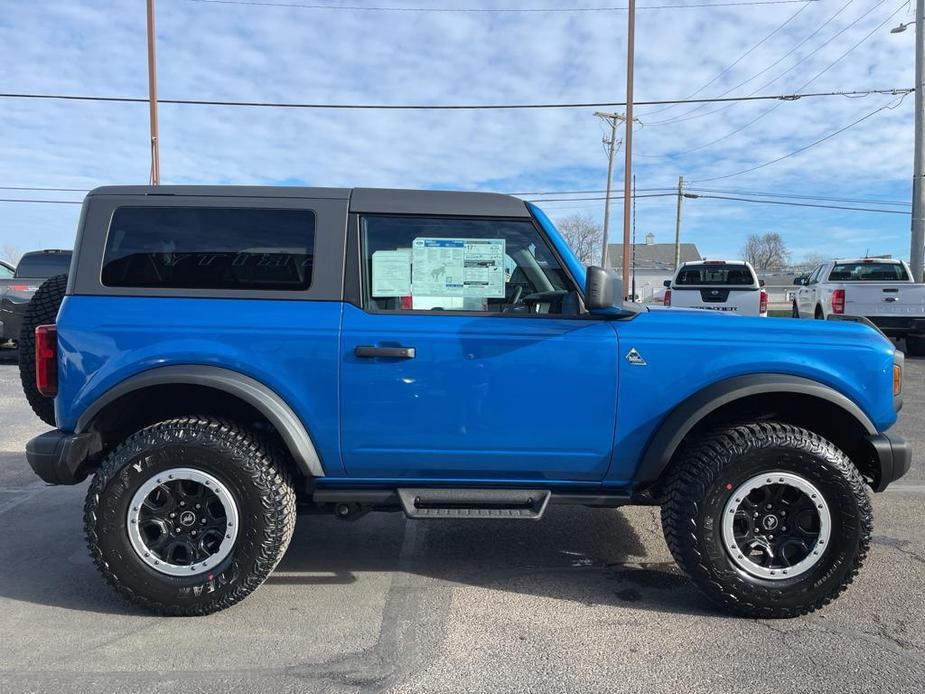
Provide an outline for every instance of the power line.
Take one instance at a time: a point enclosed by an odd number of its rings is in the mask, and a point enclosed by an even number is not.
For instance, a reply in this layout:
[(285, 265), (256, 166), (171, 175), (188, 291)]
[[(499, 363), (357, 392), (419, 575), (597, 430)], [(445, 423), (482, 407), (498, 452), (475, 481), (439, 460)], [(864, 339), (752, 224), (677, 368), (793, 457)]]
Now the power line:
[(885, 105), (867, 114), (847, 125), (812, 142), (802, 147), (787, 154), (767, 162), (739, 171), (724, 175), (701, 179), (693, 183), (706, 182), (724, 179), (746, 174), (771, 165), (804, 152), (809, 149), (830, 139), (863, 122), (884, 110), (893, 110), (900, 106), (906, 95), (902, 95), (895, 103)]
[[(696, 186), (689, 186), (684, 189), (691, 193), (709, 193), (741, 195), (752, 197), (760, 197), (850, 203), (908, 207), (912, 204), (907, 201), (880, 200), (875, 198), (851, 198), (762, 191), (753, 191), (738, 189), (727, 189), (707, 188)], [(558, 191), (523, 193), (510, 193), (517, 196), (565, 196), (602, 194), (604, 190), (586, 190), (582, 191)], [(638, 189), (647, 192), (665, 192), (668, 196), (677, 195), (676, 188), (663, 187)], [(536, 202), (560, 202), (576, 200), (574, 198), (558, 198), (543, 197), (532, 200)], [(583, 200), (594, 200), (598, 198), (579, 198)]]
[[(586, 13), (627, 11), (627, 6), (565, 7), (488, 8), (464, 7), (447, 8), (443, 7), (370, 6), (344, 5), (328, 5), (304, 3), (291, 3), (249, 0), (188, 0), (205, 4), (246, 6), (336, 11), (386, 12), (429, 13), (506, 13), (510, 14), (521, 13)], [(718, 8), (792, 4), (817, 2), (820, 0), (743, 0), (739, 1), (704, 2), (688, 4), (669, 4), (638, 6), (636, 10), (669, 10), (699, 8)]]
[[(883, 21), (831, 63), (798, 88), (797, 93), (814, 82), (867, 40), (885, 25), (900, 11), (905, 7), (906, 3), (903, 3)], [(776, 104), (741, 126), (713, 140), (673, 156), (685, 156), (717, 144), (741, 132), (776, 110), (782, 104)], [(717, 109), (710, 113), (714, 113), (722, 109)]]
[[(727, 95), (769, 71), (785, 60), (818, 34), (848, 8), (856, 0), (849, 0), (807, 36), (778, 59), (750, 77), (727, 89), (721, 96)], [(887, 0), (880, 0), (877, 4), (831, 37), (813, 51), (799, 60), (786, 71), (769, 82), (754, 90), (751, 94), (757, 93), (811, 57), (833, 40), (856, 24)], [(727, 106), (697, 115), (693, 115), (705, 105), (700, 105), (683, 114), (668, 119), (648, 123), (649, 126), (656, 126), (700, 118), (714, 114), (731, 107)]]
[[(208, 100), (182, 99), (160, 99), (159, 104), (206, 106), (275, 108), (330, 110), (417, 110), (424, 111), (447, 110), (509, 110), (619, 107), (627, 105), (625, 101), (607, 102), (525, 103), (515, 104), (357, 104)], [(880, 94), (898, 95), (913, 92), (913, 88), (894, 88), (845, 91), (744, 96), (636, 101), (634, 105), (649, 105), (745, 101), (794, 101), (804, 98), (827, 97), (856, 97)], [(148, 98), (136, 97), (48, 94), (42, 93), (0, 93), (0, 98), (148, 104)]]
[[(738, 64), (792, 22), (798, 16), (808, 8), (810, 4), (805, 4), (778, 26), (760, 40), (714, 77), (696, 90), (690, 93), (687, 98), (692, 98), (714, 83), (732, 70)], [(670, 105), (663, 108), (648, 112), (645, 117), (647, 117), (670, 110), (675, 105)], [(849, 0), (849, 5), (853, 0)]]
[[(776, 200), (747, 198), (741, 197), (707, 194), (692, 194), (688, 191), (684, 197), (724, 200), (760, 204), (765, 204), (826, 209), (832, 209), (876, 213), (910, 215), (910, 211), (894, 210), (888, 210), (875, 208), (834, 205)], [(579, 201), (596, 202), (603, 201), (605, 197), (574, 198), (569, 200), (562, 199), (561, 202), (570, 201)], [(637, 195), (636, 198), (657, 197), (675, 197), (677, 192), (654, 195)], [(540, 202), (545, 203), (558, 201), (536, 200), (530, 202)], [(610, 204), (619, 204), (623, 201), (617, 200)]]
[(59, 192), (89, 192), (89, 189), (70, 188), (50, 187), (35, 187), (13, 186), (0, 186), (0, 190), (31, 191), (40, 191), (44, 192), (48, 191)]
[(907, 215), (911, 215), (911, 211), (893, 210), (886, 210), (882, 209), (820, 204), (780, 201), (761, 199), (753, 199), (716, 195), (697, 195), (696, 197), (703, 198), (744, 202), (790, 206), (845, 210), (876, 213)]
[(64, 204), (81, 205), (82, 201), (49, 200), (45, 199), (32, 199), (10, 198), (0, 198), (0, 203), (28, 203), (51, 204)]

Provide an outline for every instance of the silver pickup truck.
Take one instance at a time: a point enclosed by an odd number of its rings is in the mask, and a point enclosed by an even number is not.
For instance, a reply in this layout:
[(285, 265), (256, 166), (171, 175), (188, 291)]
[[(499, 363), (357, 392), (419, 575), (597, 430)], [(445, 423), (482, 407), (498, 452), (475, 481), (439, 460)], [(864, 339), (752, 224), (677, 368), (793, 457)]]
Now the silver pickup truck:
[(925, 355), (925, 284), (916, 284), (906, 263), (897, 259), (870, 258), (832, 260), (818, 266), (809, 276), (795, 279), (795, 283), (800, 286), (794, 297), (792, 309), (793, 317), (825, 320), (831, 315), (861, 316), (870, 319), (886, 336), (906, 339), (906, 353), (915, 356)]
[(18, 339), (23, 316), (30, 300), (37, 289), (49, 277), (68, 273), (72, 252), (68, 250), (43, 250), (25, 253), (10, 278), (0, 269), (0, 343)]

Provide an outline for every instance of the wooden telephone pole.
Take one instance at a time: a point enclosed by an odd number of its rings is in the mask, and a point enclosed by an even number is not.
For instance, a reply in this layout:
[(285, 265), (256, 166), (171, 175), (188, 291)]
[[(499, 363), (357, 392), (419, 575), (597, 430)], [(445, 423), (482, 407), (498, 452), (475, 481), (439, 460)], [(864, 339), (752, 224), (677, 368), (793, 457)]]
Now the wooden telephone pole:
[(147, 6), (147, 50), (148, 66), (149, 100), (150, 136), (151, 154), (150, 181), (152, 185), (159, 185), (160, 181), (157, 98), (156, 51), (155, 20), (154, 0), (146, 0)]

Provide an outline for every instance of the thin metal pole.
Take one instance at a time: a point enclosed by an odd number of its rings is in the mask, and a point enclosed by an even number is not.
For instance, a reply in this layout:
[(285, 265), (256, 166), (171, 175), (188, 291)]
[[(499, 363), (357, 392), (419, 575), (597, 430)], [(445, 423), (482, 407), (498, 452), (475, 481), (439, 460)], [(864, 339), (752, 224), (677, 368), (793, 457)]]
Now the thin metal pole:
[(157, 107), (156, 45), (154, 0), (146, 0), (147, 8), (147, 44), (150, 124), (151, 164), (150, 180), (153, 185), (158, 185), (160, 181), (159, 148)]
[(681, 175), (678, 182), (676, 221), (675, 250), (675, 270), (677, 270), (680, 264), (680, 241), (681, 219), (683, 196), (683, 189), (684, 179)]
[(624, 142), (625, 154), (624, 187), (624, 223), (623, 236), (624, 240), (623, 269), (623, 278), (625, 287), (629, 272), (629, 255), (627, 251), (630, 241), (631, 190), (632, 174), (632, 144), (633, 122), (633, 98), (634, 94), (633, 81), (634, 59), (635, 7), (635, 0), (629, 0), (628, 7), (627, 71), (627, 87), (625, 123), (626, 131)]
[(635, 302), (636, 298), (636, 247), (637, 243), (636, 234), (636, 205), (637, 203), (635, 174), (632, 181), (633, 190), (632, 209), (632, 277), (631, 301)]
[[(608, 164), (604, 213), (603, 236), (601, 267), (607, 268), (608, 261), (609, 224), (612, 181), (612, 173), (616, 139), (616, 130), (617, 118), (611, 113), (607, 118), (611, 126), (611, 136), (608, 145)], [(624, 259), (626, 255), (626, 249), (624, 246)]]
[(925, 169), (925, 138), (923, 116), (925, 109), (925, 47), (925, 0), (917, 0), (916, 4), (915, 31), (916, 35), (915, 64), (915, 80), (914, 155), (914, 164), (912, 199), (911, 243), (910, 264), (916, 282), (923, 282), (923, 265), (925, 265)]

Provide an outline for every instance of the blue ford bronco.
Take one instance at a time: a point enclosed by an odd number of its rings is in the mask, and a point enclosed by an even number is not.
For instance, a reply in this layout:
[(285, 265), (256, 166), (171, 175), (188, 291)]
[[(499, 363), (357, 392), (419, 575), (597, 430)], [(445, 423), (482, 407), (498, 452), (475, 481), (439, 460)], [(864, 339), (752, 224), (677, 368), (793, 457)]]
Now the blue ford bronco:
[(267, 578), (288, 548), (298, 513), (328, 512), (349, 520), (371, 511), (402, 511), (410, 519), (539, 520), (551, 503), (610, 508), (630, 504), (659, 505), (667, 544), (683, 571), (715, 602), (738, 615), (789, 618), (827, 605), (852, 582), (868, 552), (873, 519), (867, 487), (880, 492), (909, 469), (910, 445), (888, 431), (901, 407), (903, 354), (864, 321), (803, 322), (648, 309), (623, 303), (623, 284), (610, 270), (582, 266), (541, 209), (514, 197), (482, 193), (326, 188), (140, 186), (99, 188), (85, 198), (70, 274), (42, 285), (28, 320), (35, 333), (34, 388), (55, 410), (45, 416), (56, 428), (28, 442), (27, 457), (38, 477), (51, 484), (76, 484), (92, 474), (83, 517), (90, 551), (100, 571), (119, 593), (159, 614), (194, 615), (215, 612), (242, 600)]

